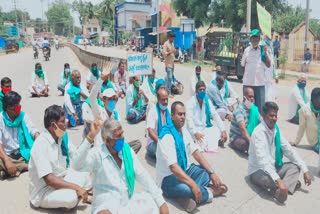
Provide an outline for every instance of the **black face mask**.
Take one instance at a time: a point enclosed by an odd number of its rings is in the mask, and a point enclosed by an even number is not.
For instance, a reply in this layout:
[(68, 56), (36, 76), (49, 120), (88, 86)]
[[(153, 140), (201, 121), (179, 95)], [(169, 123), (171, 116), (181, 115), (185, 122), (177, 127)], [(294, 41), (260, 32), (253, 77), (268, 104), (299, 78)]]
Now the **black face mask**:
[(196, 72), (196, 75), (199, 76), (200, 76), (201, 73)]

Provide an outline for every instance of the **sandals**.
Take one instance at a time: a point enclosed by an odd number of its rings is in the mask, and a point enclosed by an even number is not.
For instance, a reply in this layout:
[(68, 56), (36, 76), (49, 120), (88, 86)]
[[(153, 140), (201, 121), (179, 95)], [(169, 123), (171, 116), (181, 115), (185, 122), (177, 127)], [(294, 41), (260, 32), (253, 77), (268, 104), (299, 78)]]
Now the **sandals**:
[(220, 196), (224, 194), (228, 191), (228, 187), (224, 184), (221, 184), (220, 187), (216, 187), (212, 184), (209, 184), (208, 186), (211, 190), (212, 188), (212, 190), (214, 197)]

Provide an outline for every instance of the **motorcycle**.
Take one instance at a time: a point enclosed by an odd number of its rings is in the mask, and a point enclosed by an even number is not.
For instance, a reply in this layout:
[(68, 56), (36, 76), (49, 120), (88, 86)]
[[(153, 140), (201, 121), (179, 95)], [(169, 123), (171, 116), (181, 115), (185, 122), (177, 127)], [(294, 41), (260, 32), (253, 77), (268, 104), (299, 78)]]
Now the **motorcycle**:
[(33, 48), (34, 52), (33, 57), (34, 55), (34, 59), (38, 59), (38, 54), (39, 56), (38, 49), (35, 47)]
[(55, 45), (56, 50), (60, 49), (59, 48), (59, 45)]
[(161, 44), (159, 48), (154, 48), (153, 53), (154, 51), (154, 56), (158, 57), (162, 63), (164, 59), (162, 54), (163, 48)]
[(184, 54), (183, 54), (181, 49), (179, 48), (178, 48), (175, 54), (175, 59), (174, 60), (181, 63), (185, 62), (185, 58)]
[(45, 59), (45, 61), (49, 61), (50, 54), (49, 56), (50, 52), (49, 54), (49, 48), (45, 47), (44, 49), (43, 47), (43, 55)]
[(184, 58), (184, 62), (188, 62), (189, 60), (189, 55), (187, 50), (183, 50), (182, 53)]

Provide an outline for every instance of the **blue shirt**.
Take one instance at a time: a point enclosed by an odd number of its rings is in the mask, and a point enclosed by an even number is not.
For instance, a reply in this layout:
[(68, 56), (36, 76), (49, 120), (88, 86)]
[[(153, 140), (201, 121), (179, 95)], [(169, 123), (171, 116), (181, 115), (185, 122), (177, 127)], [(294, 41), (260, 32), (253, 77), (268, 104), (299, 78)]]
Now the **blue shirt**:
[(312, 59), (312, 54), (310, 53), (305, 53), (304, 56), (304, 60), (307, 61), (311, 61)]
[(276, 41), (273, 42), (274, 53), (278, 53), (279, 51), (280, 46), (280, 42), (276, 40)]

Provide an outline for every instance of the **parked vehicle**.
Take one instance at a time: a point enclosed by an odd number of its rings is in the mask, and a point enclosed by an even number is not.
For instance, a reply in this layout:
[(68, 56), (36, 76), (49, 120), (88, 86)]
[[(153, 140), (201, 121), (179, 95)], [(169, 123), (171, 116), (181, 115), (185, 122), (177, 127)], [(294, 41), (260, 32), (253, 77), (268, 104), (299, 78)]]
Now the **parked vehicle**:
[(7, 54), (11, 52), (17, 53), (19, 50), (19, 46), (16, 40), (17, 39), (11, 38), (7, 38), (9, 39), (6, 39), (5, 49), (6, 53)]
[(220, 65), (222, 70), (226, 73), (227, 76), (237, 76), (238, 80), (242, 80), (244, 72), (244, 68), (241, 65), (241, 59), (244, 51), (247, 46), (249, 46), (250, 39), (248, 33), (219, 32), (213, 32), (207, 34), (209, 41), (209, 46), (210, 52), (216, 65)]
[(178, 48), (175, 54), (175, 61), (177, 62), (184, 63), (185, 61), (185, 57), (181, 49), (182, 48)]

